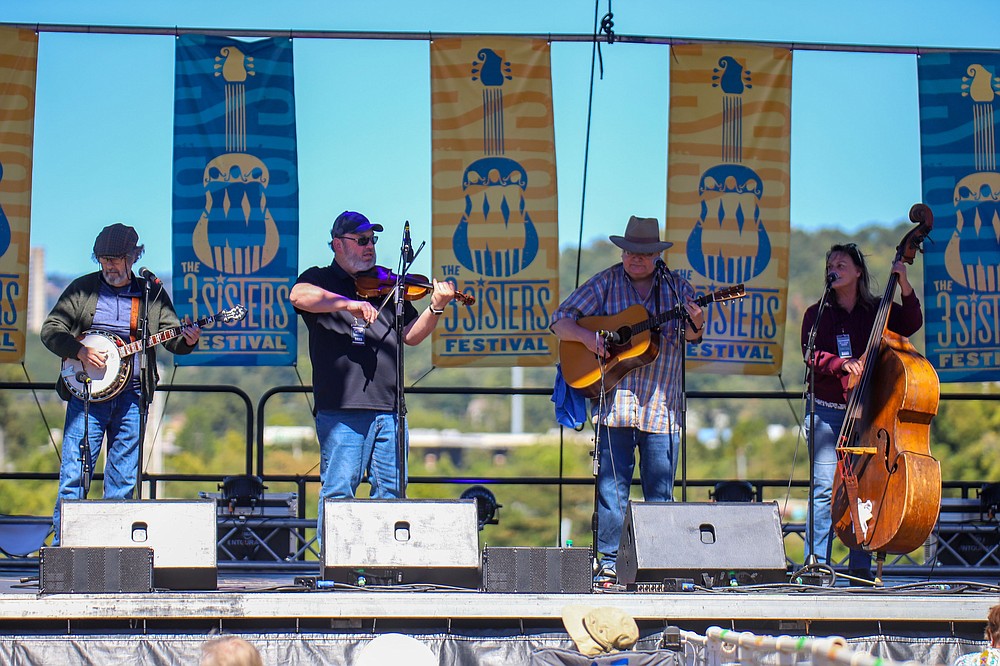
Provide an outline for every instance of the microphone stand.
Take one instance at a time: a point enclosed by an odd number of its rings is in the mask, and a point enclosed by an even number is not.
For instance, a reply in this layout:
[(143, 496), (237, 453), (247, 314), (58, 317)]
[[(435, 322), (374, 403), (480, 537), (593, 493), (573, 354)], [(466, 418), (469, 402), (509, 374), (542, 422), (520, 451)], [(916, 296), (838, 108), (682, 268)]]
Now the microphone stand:
[(86, 499), (90, 490), (93, 472), (91, 450), (89, 446), (89, 411), (91, 399), (91, 379), (85, 369), (77, 374), (77, 378), (83, 385), (84, 422), (83, 437), (80, 444), (81, 467), (83, 498)]
[[(808, 419), (809, 428), (808, 445), (810, 462), (809, 469), (808, 517), (807, 526), (806, 545), (811, 547), (810, 540), (815, 541), (814, 531), (815, 527), (814, 507), (815, 491), (815, 429), (816, 425), (815, 412), (815, 340), (822, 315), (828, 304), (828, 297), (831, 291), (828, 283), (817, 306), (817, 315), (807, 337), (805, 353), (806, 365), (806, 381), (808, 388)], [(815, 564), (818, 560), (816, 552), (811, 552), (804, 565)], [(827, 564), (829, 564), (829, 537), (827, 550)]]
[(396, 354), (396, 411), (397, 425), (396, 429), (397, 485), (398, 496), (401, 500), (406, 497), (407, 441), (407, 431), (405, 422), (406, 408), (404, 394), (404, 343), (403, 339), (404, 325), (404, 311), (405, 277), (419, 252), (424, 248), (423, 242), (415, 253), (410, 241), (407, 221), (401, 245), (399, 268), (393, 292), (395, 296), (395, 314), (394, 325), (397, 343)]
[[(681, 502), (687, 502), (686, 444), (686, 327), (687, 315), (678, 317), (678, 344), (680, 352), (680, 422)], [(684, 308), (684, 304), (673, 284), (672, 277), (668, 268), (662, 258), (656, 262), (658, 276), (667, 284), (673, 295), (677, 308)], [(676, 468), (673, 473), (676, 475)]]
[(137, 447), (137, 470), (135, 495), (137, 499), (142, 499), (143, 465), (143, 446), (147, 423), (148, 409), (152, 399), (147, 390), (147, 378), (150, 371), (147, 354), (148, 344), (148, 316), (149, 304), (152, 281), (144, 277), (143, 282), (143, 297), (141, 311), (138, 318), (136, 334), (141, 343), (139, 354), (140, 369), (139, 373), (140, 393), (138, 438)]

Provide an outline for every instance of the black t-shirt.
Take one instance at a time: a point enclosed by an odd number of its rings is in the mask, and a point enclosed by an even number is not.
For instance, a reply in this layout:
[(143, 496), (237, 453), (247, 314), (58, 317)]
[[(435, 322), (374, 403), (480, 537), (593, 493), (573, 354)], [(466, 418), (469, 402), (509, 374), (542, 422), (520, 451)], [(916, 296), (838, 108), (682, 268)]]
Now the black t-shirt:
[[(395, 331), (395, 305), (391, 300), (380, 312), (377, 320), (365, 329), (365, 345), (352, 345), (352, 326), (355, 322), (355, 317), (345, 310), (333, 313), (312, 313), (296, 309), (303, 318), (309, 332), (309, 349), (313, 372), (315, 410), (352, 409), (394, 411), (396, 407), (396, 387), (397, 341)], [(308, 283), (351, 299), (358, 299), (354, 279), (334, 262), (330, 266), (309, 268), (298, 277), (297, 283)], [(418, 312), (410, 302), (403, 302), (404, 327), (417, 318)], [(371, 301), (378, 307), (382, 298)]]

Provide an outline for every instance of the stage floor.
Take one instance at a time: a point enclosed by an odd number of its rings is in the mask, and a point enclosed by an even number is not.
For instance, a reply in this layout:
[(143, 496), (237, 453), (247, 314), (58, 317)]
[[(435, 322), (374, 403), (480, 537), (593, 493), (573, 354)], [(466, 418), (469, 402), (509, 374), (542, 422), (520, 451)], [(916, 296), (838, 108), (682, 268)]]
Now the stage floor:
[(38, 664), (59, 663), (146, 664), (196, 663), (201, 643), (215, 633), (242, 635), (259, 647), (266, 664), (351, 664), (374, 637), (386, 633), (402, 633), (428, 644), (443, 664), (532, 664), (541, 652), (575, 649), (560, 620), (565, 605), (616, 606), (636, 618), (641, 637), (636, 649), (652, 653), (650, 664), (681, 664), (676, 653), (664, 650), (660, 639), (668, 625), (703, 635), (712, 626), (764, 636), (844, 636), (852, 649), (897, 661), (944, 664), (980, 645), (987, 610), (1000, 599), (996, 581), (932, 580), (887, 577), (883, 588), (850, 586), (842, 579), (832, 586), (775, 585), (668, 593), (640, 593), (611, 588), (576, 594), (512, 594), (406, 585), (361, 589), (338, 584), (330, 589), (309, 589), (301, 584), (319, 571), (219, 571), (217, 590), (100, 594), (39, 594), (37, 566), (0, 570), (0, 663)]
[(407, 585), (362, 588), (339, 584), (327, 589), (309, 588), (318, 571), (267, 572), (219, 571), (217, 590), (47, 594), (39, 593), (37, 569), (20, 568), (0, 572), (0, 632), (57, 625), (71, 632), (75, 623), (93, 630), (103, 625), (113, 627), (140, 622), (148, 627), (189, 625), (236, 629), (250, 627), (283, 630), (418, 625), (432, 627), (560, 627), (562, 607), (572, 604), (619, 607), (641, 623), (679, 626), (692, 632), (711, 626), (759, 632), (849, 636), (899, 632), (916, 635), (928, 632), (980, 636), (988, 609), (1000, 600), (996, 581), (898, 578), (887, 576), (882, 587), (860, 586), (839, 578), (834, 586), (780, 584), (662, 593), (632, 592), (619, 588), (596, 588), (589, 594), (497, 593), (435, 586)]

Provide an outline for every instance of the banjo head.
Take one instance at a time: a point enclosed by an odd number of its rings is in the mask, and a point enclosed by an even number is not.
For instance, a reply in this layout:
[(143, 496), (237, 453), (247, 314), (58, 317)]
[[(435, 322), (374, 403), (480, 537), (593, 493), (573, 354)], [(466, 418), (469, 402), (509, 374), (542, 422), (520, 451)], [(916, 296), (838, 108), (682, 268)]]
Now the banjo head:
[[(120, 351), (125, 342), (114, 333), (93, 329), (84, 332), (78, 339), (84, 345), (107, 353), (106, 367), (99, 369), (92, 369), (87, 373), (90, 379), (90, 402), (105, 401), (117, 395), (131, 377), (132, 357), (122, 358)], [(86, 390), (83, 382), (78, 379), (78, 374), (84, 371), (84, 364), (77, 359), (63, 359), (61, 378), (71, 394), (81, 399), (86, 399)]]

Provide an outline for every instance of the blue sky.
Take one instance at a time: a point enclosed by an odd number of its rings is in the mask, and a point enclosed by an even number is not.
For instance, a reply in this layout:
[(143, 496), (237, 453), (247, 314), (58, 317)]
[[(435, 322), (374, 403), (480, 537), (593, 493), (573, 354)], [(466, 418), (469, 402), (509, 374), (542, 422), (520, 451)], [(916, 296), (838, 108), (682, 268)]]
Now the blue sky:
[[(137, 227), (148, 252), (140, 262), (159, 272), (169, 272), (174, 37), (44, 32), (40, 35), (33, 178), (32, 243), (46, 248), (48, 271), (71, 275), (95, 270), (89, 256), (95, 234), (105, 225), (119, 220)], [(300, 268), (329, 262), (328, 230), (340, 210), (358, 209), (386, 226), (380, 261), (393, 266), (404, 219), (411, 222), (415, 243), (429, 238), (431, 212), (428, 41), (298, 39), (295, 44), (296, 93), (300, 188)], [(833, 49), (795, 51), (792, 126), (792, 227), (801, 229), (838, 228), (847, 234), (867, 223), (893, 224), (920, 198), (919, 139), (915, 56), (844, 52)], [(590, 1), (508, 0), (502, 3), (379, 1), (193, 2), (0, 0), (0, 21), (10, 23), (336, 31), (588, 34), (593, 30), (595, 3)], [(996, 1), (885, 0), (879, 1), (742, 0), (699, 3), (688, 0), (613, 0), (614, 29), (619, 35), (933, 48), (997, 48)], [(603, 44), (604, 78), (595, 82), (583, 241), (619, 233), (630, 214), (665, 218), (669, 59), (666, 45)], [(574, 245), (579, 235), (591, 44), (558, 42), (552, 46), (561, 246)], [(419, 272), (430, 272), (429, 246), (415, 264)], [(608, 0), (599, 1), (598, 13), (608, 12)]]

